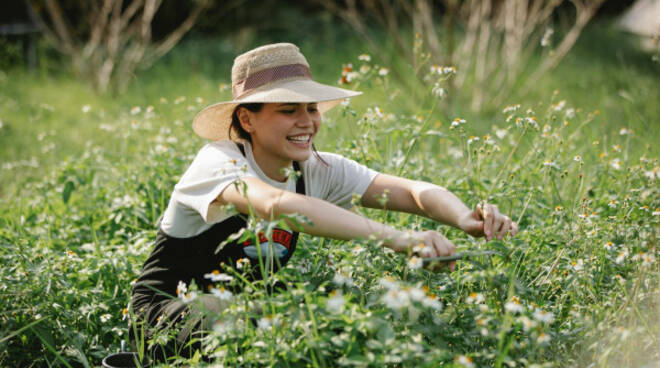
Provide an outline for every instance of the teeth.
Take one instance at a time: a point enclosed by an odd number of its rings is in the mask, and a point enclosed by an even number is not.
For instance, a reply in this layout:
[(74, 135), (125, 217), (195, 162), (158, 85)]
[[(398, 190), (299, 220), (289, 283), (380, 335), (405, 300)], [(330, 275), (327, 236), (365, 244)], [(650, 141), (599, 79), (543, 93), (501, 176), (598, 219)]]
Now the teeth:
[(290, 140), (300, 142), (306, 142), (309, 140), (310, 136), (311, 135), (304, 135), (302, 136), (292, 136), (287, 138)]

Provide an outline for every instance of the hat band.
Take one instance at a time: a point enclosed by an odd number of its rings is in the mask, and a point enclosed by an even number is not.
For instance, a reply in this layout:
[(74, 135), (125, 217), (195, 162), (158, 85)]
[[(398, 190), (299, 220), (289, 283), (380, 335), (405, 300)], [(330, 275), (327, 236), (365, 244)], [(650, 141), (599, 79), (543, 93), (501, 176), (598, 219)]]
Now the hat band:
[(254, 89), (276, 81), (296, 77), (305, 77), (311, 79), (311, 72), (308, 66), (301, 64), (288, 64), (285, 65), (268, 68), (252, 74), (245, 79), (236, 83), (232, 86), (232, 90), (234, 99), (237, 99)]

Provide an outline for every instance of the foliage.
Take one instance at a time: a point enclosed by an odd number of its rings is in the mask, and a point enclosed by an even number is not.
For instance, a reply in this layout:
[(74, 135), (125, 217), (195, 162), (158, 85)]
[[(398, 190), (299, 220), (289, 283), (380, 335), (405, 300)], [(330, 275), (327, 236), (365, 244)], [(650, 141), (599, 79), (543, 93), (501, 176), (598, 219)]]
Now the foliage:
[[(394, 102), (405, 94), (391, 95), (399, 88), (390, 80), (389, 69), (362, 55), (352, 60), (344, 76), (352, 87), (375, 91), (364, 107), (346, 104), (325, 119), (323, 149), (343, 154), (381, 171), (445, 185), (471, 206), (486, 198), (519, 221), (521, 231), (517, 237), (488, 243), (420, 218), (387, 212), (365, 210), (366, 215), (405, 229), (438, 228), (463, 250), (494, 250), (498, 256), (477, 259), (478, 263), (460, 262), (456, 272), (435, 274), (412, 266), (403, 255), (392, 254), (370, 239), (343, 242), (303, 236), (293, 261), (266, 283), (280, 280), (289, 290), (267, 294), (264, 283), (245, 284), (236, 273), (229, 283), (242, 284), (247, 291), (233, 296), (232, 306), (217, 316), (213, 332), (204, 341), (204, 350), (223, 365), (354, 366), (532, 366), (641, 365), (658, 360), (660, 327), (653, 317), (659, 310), (658, 223), (660, 216), (659, 160), (651, 139), (631, 121), (603, 132), (604, 114), (575, 106), (560, 93), (552, 93), (543, 100), (507, 105), (483, 127), (473, 118), (452, 114), (438, 103), (445, 95), (442, 89), (453, 76), (453, 69), (418, 68), (430, 85), (412, 113)], [(95, 136), (81, 153), (40, 172), (40, 178), (28, 180), (2, 203), (0, 222), (1, 291), (0, 366), (92, 366), (119, 348), (126, 334), (130, 288), (153, 244), (156, 221), (165, 208), (172, 188), (202, 143), (191, 135), (188, 121), (207, 102), (193, 94), (150, 98), (134, 106), (118, 107), (103, 101), (70, 108), (70, 115), (83, 115)], [(253, 221), (249, 233), (268, 228), (269, 223)], [(3, 169), (3, 175), (17, 172), (16, 167)], [(47, 133), (41, 145), (46, 147), (51, 138)]]

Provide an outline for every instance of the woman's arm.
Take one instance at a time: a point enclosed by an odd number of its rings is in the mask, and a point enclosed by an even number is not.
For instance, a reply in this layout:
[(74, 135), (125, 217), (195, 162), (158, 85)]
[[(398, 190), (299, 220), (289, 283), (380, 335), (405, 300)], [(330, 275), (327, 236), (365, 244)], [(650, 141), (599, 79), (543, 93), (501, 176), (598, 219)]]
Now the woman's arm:
[[(362, 196), (361, 202), (364, 206), (372, 208), (387, 209), (421, 215), (429, 218), (458, 228), (473, 236), (486, 236), (489, 241), (494, 237), (501, 239), (508, 233), (514, 236), (517, 232), (517, 224), (508, 217), (500, 213), (496, 205), (488, 204), (480, 204), (474, 211), (469, 209), (459, 198), (445, 188), (426, 182), (410, 180), (386, 174), (378, 174)], [(387, 201), (383, 207), (379, 199), (387, 193)]]
[(250, 205), (260, 218), (269, 219), (277, 218), (283, 214), (300, 214), (308, 218), (312, 224), (302, 224), (302, 231), (308, 234), (344, 240), (373, 237), (384, 241), (385, 246), (399, 252), (405, 252), (419, 244), (424, 244), (424, 251), (419, 253), (424, 257), (446, 256), (455, 253), (455, 248), (443, 236), (434, 232), (427, 232), (409, 233), (400, 231), (381, 223), (369, 219), (339, 207), (326, 201), (311, 197), (278, 189), (256, 178), (247, 178), (237, 185), (228, 185), (215, 201), (220, 205), (232, 203), (238, 211), (244, 214), (248, 214)]

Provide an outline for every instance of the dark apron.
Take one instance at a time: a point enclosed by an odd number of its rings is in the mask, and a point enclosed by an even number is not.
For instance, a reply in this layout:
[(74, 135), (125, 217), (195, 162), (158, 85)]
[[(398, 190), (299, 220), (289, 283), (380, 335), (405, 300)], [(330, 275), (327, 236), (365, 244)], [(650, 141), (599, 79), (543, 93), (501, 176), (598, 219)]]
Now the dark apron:
[[(201, 234), (188, 238), (177, 238), (169, 236), (159, 229), (153, 250), (144, 264), (143, 269), (132, 289), (131, 307), (135, 317), (146, 325), (144, 331), (146, 338), (150, 336), (148, 329), (156, 326), (159, 318), (176, 319), (176, 316), (168, 316), (170, 309), (180, 313), (181, 308), (172, 308), (170, 304), (175, 303), (180, 304), (176, 290), (180, 280), (189, 285), (193, 279), (199, 290), (205, 292), (214, 284), (203, 276), (217, 269), (223, 272), (223, 268), (228, 265), (236, 269), (238, 259), (249, 259), (249, 264), (243, 266), (245, 277), (251, 280), (261, 279), (262, 274), (256, 254), (256, 246), (252, 239), (239, 243), (235, 241), (229, 242), (218, 250), (220, 244), (247, 226), (246, 221), (241, 215), (236, 215), (216, 224)], [(270, 247), (278, 246), (267, 271), (274, 272), (288, 262), (294, 252), (299, 233), (276, 228), (273, 232), (273, 242)], [(301, 174), (296, 181), (296, 192), (305, 195), (305, 184)], [(133, 341), (135, 337), (133, 329), (129, 325), (129, 336)], [(299, 162), (293, 162), (294, 170), (300, 172)], [(267, 239), (260, 235), (259, 243), (268, 243)], [(241, 151), (245, 157), (244, 145), (238, 144)], [(264, 258), (264, 263), (268, 263), (268, 258)]]

